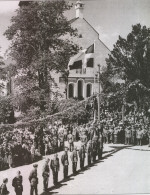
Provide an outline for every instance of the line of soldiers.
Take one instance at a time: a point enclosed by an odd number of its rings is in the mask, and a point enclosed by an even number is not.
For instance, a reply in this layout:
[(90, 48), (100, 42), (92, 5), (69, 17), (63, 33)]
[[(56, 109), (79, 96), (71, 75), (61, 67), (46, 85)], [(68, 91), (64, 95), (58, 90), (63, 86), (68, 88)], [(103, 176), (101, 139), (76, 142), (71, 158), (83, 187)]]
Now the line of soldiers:
[[(72, 151), (70, 156), (72, 164), (72, 170), (73, 174), (77, 174), (77, 164), (79, 160), (80, 162), (80, 169), (83, 170), (85, 166), (86, 152), (87, 154), (87, 162), (88, 166), (89, 166), (96, 161), (97, 154), (99, 159), (103, 158), (102, 157), (103, 144), (102, 139), (102, 133), (100, 133), (99, 136), (94, 135), (93, 139), (86, 142), (81, 142), (81, 147), (77, 151), (77, 147), (73, 147)], [(60, 169), (60, 163), (57, 152), (56, 154), (55, 152), (53, 159), (52, 157), (51, 162), (49, 158), (48, 157), (45, 161), (42, 172), (43, 182), (43, 191), (46, 192), (48, 191), (48, 185), (50, 174), (50, 169), (52, 170), (53, 180), (53, 184), (56, 186), (58, 183), (58, 173)], [(38, 164), (33, 164), (33, 169), (30, 173), (29, 177), (30, 187), (30, 195), (34, 195), (33, 194), (37, 195), (38, 193), (38, 185), (39, 181), (37, 172), (38, 166)], [(20, 171), (18, 171), (12, 182), (12, 185), (14, 188), (16, 195), (22, 195), (23, 190), (23, 186), (22, 184), (23, 178)], [(68, 176), (69, 164), (68, 147), (64, 147), (64, 152), (61, 157), (61, 162), (63, 166), (63, 172), (64, 178), (65, 180)], [(3, 187), (2, 191), (7, 191), (8, 195), (8, 190), (7, 190), (6, 183), (8, 182), (8, 178)]]

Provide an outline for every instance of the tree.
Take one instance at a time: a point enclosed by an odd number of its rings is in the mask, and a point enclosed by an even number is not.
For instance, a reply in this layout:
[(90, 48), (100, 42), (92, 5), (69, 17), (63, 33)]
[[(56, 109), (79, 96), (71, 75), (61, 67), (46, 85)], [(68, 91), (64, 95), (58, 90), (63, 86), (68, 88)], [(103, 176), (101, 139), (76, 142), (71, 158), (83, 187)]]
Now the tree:
[(111, 52), (108, 59), (106, 59), (107, 65), (107, 70), (101, 75), (101, 79), (105, 94), (106, 93), (110, 93), (117, 94), (118, 98), (123, 102), (132, 102), (132, 104), (135, 100), (138, 105), (142, 105), (144, 99), (150, 96), (150, 39), (150, 29), (145, 26), (142, 27), (139, 23), (136, 25), (132, 26), (132, 31), (128, 34), (126, 39), (119, 36), (119, 38), (114, 46), (113, 50)]
[[(93, 119), (93, 110), (89, 102), (85, 102), (81, 103), (81, 101), (74, 99), (67, 99), (59, 101), (55, 104), (55, 110), (58, 112), (63, 112), (62, 116), (60, 117), (64, 123), (79, 123), (77, 124), (87, 123), (92, 117)], [(65, 110), (70, 109), (67, 111)]]
[(2, 56), (0, 56), (0, 82), (1, 80), (0, 85), (0, 93), (1, 91), (4, 87), (4, 85), (3, 81), (6, 80), (6, 72), (4, 66), (4, 64), (5, 66), (4, 61)]
[(62, 0), (56, 1), (31, 1), (21, 4), (20, 3), (20, 7), (16, 12), (16, 16), (12, 17), (11, 22), (13, 23), (8, 28), (5, 33), (6, 38), (11, 41), (10, 54), (11, 58), (15, 60), (15, 65), (13, 68), (13, 73), (16, 78), (15, 86), (16, 84), (19, 88), (19, 93), (13, 100), (21, 107), (22, 111), (27, 112), (29, 110), (37, 109), (43, 112), (50, 107), (50, 94), (53, 93), (51, 85), (55, 82), (51, 75), (53, 70), (59, 72), (64, 70), (67, 66), (70, 56), (76, 54), (78, 50), (78, 46), (74, 44), (67, 39), (63, 39), (64, 35), (68, 34), (71, 36), (76, 36), (77, 34), (75, 30), (71, 28), (70, 24), (64, 15), (64, 12), (70, 9), (71, 7), (66, 1)]

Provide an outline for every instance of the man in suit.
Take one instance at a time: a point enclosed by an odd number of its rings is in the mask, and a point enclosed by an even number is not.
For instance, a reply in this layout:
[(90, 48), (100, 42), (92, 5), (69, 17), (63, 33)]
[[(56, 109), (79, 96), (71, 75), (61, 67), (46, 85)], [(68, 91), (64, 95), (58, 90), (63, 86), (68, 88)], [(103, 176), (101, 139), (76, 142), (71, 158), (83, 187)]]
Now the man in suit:
[(50, 166), (52, 170), (53, 176), (53, 184), (56, 185), (57, 185), (58, 181), (58, 174), (60, 167), (59, 159), (57, 154), (58, 153), (54, 154), (54, 157), (51, 161)]

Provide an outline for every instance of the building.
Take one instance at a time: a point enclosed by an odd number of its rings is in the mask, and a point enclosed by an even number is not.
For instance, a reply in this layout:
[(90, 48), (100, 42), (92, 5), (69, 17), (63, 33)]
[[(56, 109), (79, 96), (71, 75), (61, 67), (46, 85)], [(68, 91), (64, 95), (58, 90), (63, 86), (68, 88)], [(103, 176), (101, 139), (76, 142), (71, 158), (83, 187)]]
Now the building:
[[(77, 1), (75, 5), (76, 15), (77, 16), (70, 21), (71, 25), (73, 28), (78, 30), (79, 37), (72, 37), (70, 38), (74, 43), (79, 45), (82, 49), (79, 53), (71, 58), (69, 63), (68, 66), (69, 73), (67, 85), (67, 98), (71, 98), (75, 97), (80, 98), (86, 98), (91, 96), (99, 91), (99, 83), (97, 78), (99, 69), (98, 65), (100, 65), (100, 71), (104, 71), (106, 67), (106, 63), (105, 59), (107, 58), (110, 51), (104, 43), (100, 40), (98, 32), (92, 27), (84, 17), (84, 5), (81, 1)], [(64, 81), (63, 77), (60, 77), (60, 86)], [(62, 90), (62, 85), (61, 88)]]

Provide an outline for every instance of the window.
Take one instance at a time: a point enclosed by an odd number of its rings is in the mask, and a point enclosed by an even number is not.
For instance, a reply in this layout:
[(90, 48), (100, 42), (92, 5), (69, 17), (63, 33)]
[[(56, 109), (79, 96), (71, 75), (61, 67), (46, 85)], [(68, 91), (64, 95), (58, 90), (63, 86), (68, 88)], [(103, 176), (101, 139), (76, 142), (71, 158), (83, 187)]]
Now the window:
[(80, 80), (78, 82), (78, 98), (81, 99), (83, 98), (83, 82), (84, 81)]
[(87, 61), (87, 67), (93, 68), (94, 66), (94, 59), (92, 58), (88, 58)]
[(79, 38), (82, 38), (82, 34), (79, 34)]
[(75, 61), (73, 64), (73, 65), (70, 66), (70, 70), (77, 69), (82, 69), (82, 60), (77, 60), (79, 61)]
[(74, 85), (73, 84), (69, 84), (69, 90), (68, 94), (69, 98), (73, 98), (74, 94)]
[(92, 95), (92, 84), (87, 84), (86, 96), (89, 97)]

